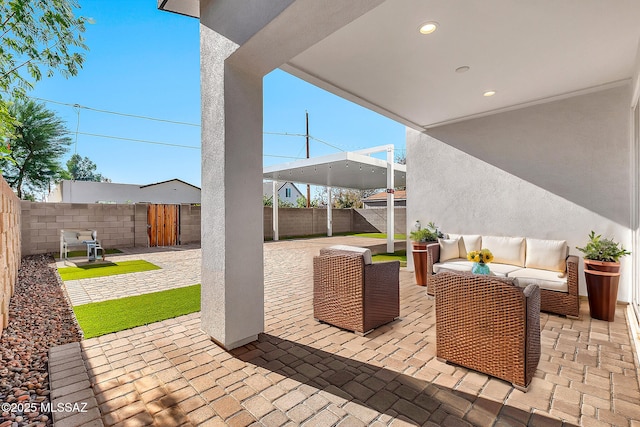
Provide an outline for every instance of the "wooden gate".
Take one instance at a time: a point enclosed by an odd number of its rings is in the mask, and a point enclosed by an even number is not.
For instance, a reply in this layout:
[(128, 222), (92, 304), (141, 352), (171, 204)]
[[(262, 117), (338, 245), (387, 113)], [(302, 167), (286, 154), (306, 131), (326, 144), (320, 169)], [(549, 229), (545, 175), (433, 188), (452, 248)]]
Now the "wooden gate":
[(180, 205), (162, 204), (149, 204), (147, 215), (147, 227), (150, 247), (163, 246), (179, 245), (179, 227)]

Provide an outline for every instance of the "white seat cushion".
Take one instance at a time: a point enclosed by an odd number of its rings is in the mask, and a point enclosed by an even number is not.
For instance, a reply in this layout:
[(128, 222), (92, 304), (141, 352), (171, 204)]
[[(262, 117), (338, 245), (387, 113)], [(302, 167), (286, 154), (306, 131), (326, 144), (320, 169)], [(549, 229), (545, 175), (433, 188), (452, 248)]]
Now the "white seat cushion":
[(491, 236), (482, 236), (482, 247), (490, 250), (494, 257), (494, 263), (514, 265), (521, 267), (525, 267), (525, 239), (521, 237)]
[(358, 253), (362, 255), (364, 260), (364, 264), (368, 265), (372, 263), (372, 255), (370, 249), (346, 245), (335, 245), (328, 248), (329, 249), (345, 251), (354, 252)]
[(502, 276), (507, 277), (511, 273), (522, 268), (517, 266), (506, 264), (502, 264), (493, 262), (488, 264), (490, 269), (490, 272), (497, 276)]
[(530, 268), (562, 272), (566, 272), (566, 260), (568, 249), (566, 240), (545, 240), (526, 238), (526, 267)]
[(470, 272), (474, 263), (464, 259), (460, 258), (456, 258), (445, 262), (437, 263), (433, 264), (433, 272), (436, 273), (442, 269), (457, 271), (463, 271)]
[(563, 292), (568, 292), (567, 278), (559, 272), (529, 268), (524, 268), (508, 273), (508, 277), (518, 279), (518, 286), (525, 287), (531, 284), (536, 284), (542, 289)]
[(455, 239), (438, 239), (439, 244), (440, 248), (439, 261), (444, 262), (449, 260), (459, 258), (459, 239), (457, 238)]
[(458, 248), (459, 246), (459, 258), (466, 258), (468, 252), (475, 251), (479, 251), (482, 246), (481, 235), (462, 235), (450, 234), (449, 237), (451, 239), (459, 238)]

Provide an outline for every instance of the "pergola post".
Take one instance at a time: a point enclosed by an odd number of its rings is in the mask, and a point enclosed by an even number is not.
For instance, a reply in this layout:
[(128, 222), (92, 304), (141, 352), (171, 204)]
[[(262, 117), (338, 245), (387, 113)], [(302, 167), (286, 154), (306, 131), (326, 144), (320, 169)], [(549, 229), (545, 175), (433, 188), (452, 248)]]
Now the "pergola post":
[(394, 222), (395, 218), (394, 215), (395, 211), (394, 200), (394, 157), (393, 146), (387, 146), (386, 150), (387, 152), (387, 253), (395, 253), (394, 234)]
[(331, 187), (327, 187), (328, 196), (327, 211), (327, 236), (330, 237), (332, 236), (332, 189)]
[(279, 219), (278, 221), (279, 205), (277, 182), (275, 180), (271, 182), (273, 183), (272, 188), (273, 193), (272, 202), (272, 214), (273, 236), (273, 240), (278, 242), (279, 238)]

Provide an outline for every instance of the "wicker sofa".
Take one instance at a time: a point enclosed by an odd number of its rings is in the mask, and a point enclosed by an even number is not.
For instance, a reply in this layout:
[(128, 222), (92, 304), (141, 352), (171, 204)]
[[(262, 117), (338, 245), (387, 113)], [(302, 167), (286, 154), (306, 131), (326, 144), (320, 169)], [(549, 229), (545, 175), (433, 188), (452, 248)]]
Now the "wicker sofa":
[(518, 389), (526, 392), (535, 373), (540, 357), (540, 291), (538, 285), (529, 285), (525, 288), (514, 286), (513, 279), (495, 276), (480, 276), (469, 273), (442, 271), (434, 276), (435, 290), (437, 356), (439, 360), (450, 362), (511, 382)]
[(471, 251), (486, 248), (492, 251), (495, 258), (490, 265), (492, 275), (518, 279), (518, 285), (524, 287), (533, 283), (540, 287), (541, 310), (571, 317), (579, 318), (578, 257), (568, 255), (567, 242), (562, 240), (545, 240), (519, 237), (459, 235), (450, 234), (447, 239), (440, 239), (439, 242), (427, 245), (427, 293), (434, 296), (434, 280), (433, 275), (441, 269), (466, 272), (471, 271), (472, 263), (466, 259), (466, 254)]
[(339, 245), (321, 250), (319, 256), (314, 257), (313, 263), (314, 279), (313, 303), (314, 319), (364, 335), (374, 329), (399, 317), (399, 261), (392, 261), (373, 264), (370, 249)]

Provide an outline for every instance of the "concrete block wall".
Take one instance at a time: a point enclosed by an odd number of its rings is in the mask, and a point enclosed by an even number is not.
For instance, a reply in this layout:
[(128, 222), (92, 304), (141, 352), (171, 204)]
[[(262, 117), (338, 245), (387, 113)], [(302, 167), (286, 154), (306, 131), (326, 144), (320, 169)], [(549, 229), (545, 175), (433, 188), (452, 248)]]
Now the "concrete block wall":
[[(22, 201), (22, 255), (45, 253), (59, 254), (60, 229), (95, 229), (104, 248), (148, 247), (147, 220), (147, 204), (90, 204), (42, 203)], [(303, 209), (291, 208), (280, 208), (279, 212), (280, 238), (309, 235), (321, 235), (327, 232), (327, 211), (322, 208)], [(386, 209), (332, 209), (333, 233), (360, 232), (386, 232)], [(180, 211), (180, 244), (197, 243), (201, 241), (201, 206), (182, 204)], [(272, 209), (264, 206), (264, 239), (272, 239)], [(397, 207), (395, 211), (396, 233), (402, 233), (406, 229), (405, 208)]]
[[(386, 208), (369, 208), (367, 209), (358, 209), (354, 210), (354, 227), (353, 231), (358, 232), (386, 232), (387, 214)], [(406, 207), (396, 207), (394, 211), (394, 232), (402, 234), (406, 232)]]
[[(279, 234), (280, 238), (309, 235), (324, 234), (327, 232), (327, 214), (326, 209), (320, 208), (301, 209), (299, 208), (280, 208), (278, 212), (279, 218)], [(352, 230), (352, 214), (351, 209), (332, 209), (333, 233), (348, 232)], [(272, 211), (272, 207), (264, 207), (264, 235), (265, 239), (273, 239)]]
[(4, 329), (8, 324), (9, 302), (14, 293), (17, 276), (21, 260), (21, 215), (20, 202), (4, 179), (0, 175), (0, 331)]
[[(279, 208), (279, 232), (281, 238), (306, 235), (325, 234), (327, 229), (327, 214), (326, 209), (320, 208), (305, 209), (289, 208)], [(332, 209), (333, 233), (360, 232), (386, 232), (386, 209)], [(406, 229), (406, 209), (398, 206), (395, 210), (395, 233), (404, 233)], [(272, 224), (272, 207), (264, 207), (264, 233), (265, 239), (273, 239)]]
[(132, 246), (139, 247), (149, 247), (148, 227), (147, 229), (148, 217), (147, 218), (148, 210), (148, 204), (144, 203), (136, 203), (134, 210), (134, 241)]
[(181, 244), (196, 243), (201, 241), (201, 206), (197, 206), (186, 204), (182, 204), (180, 210), (180, 240)]
[[(22, 217), (23, 255), (43, 253), (59, 253), (60, 243), (60, 230), (90, 229), (96, 230), (98, 238), (104, 248), (131, 247), (136, 245), (134, 238), (136, 205), (128, 205), (51, 203), (42, 203), (21, 201)], [(144, 221), (146, 228), (146, 207)]]

